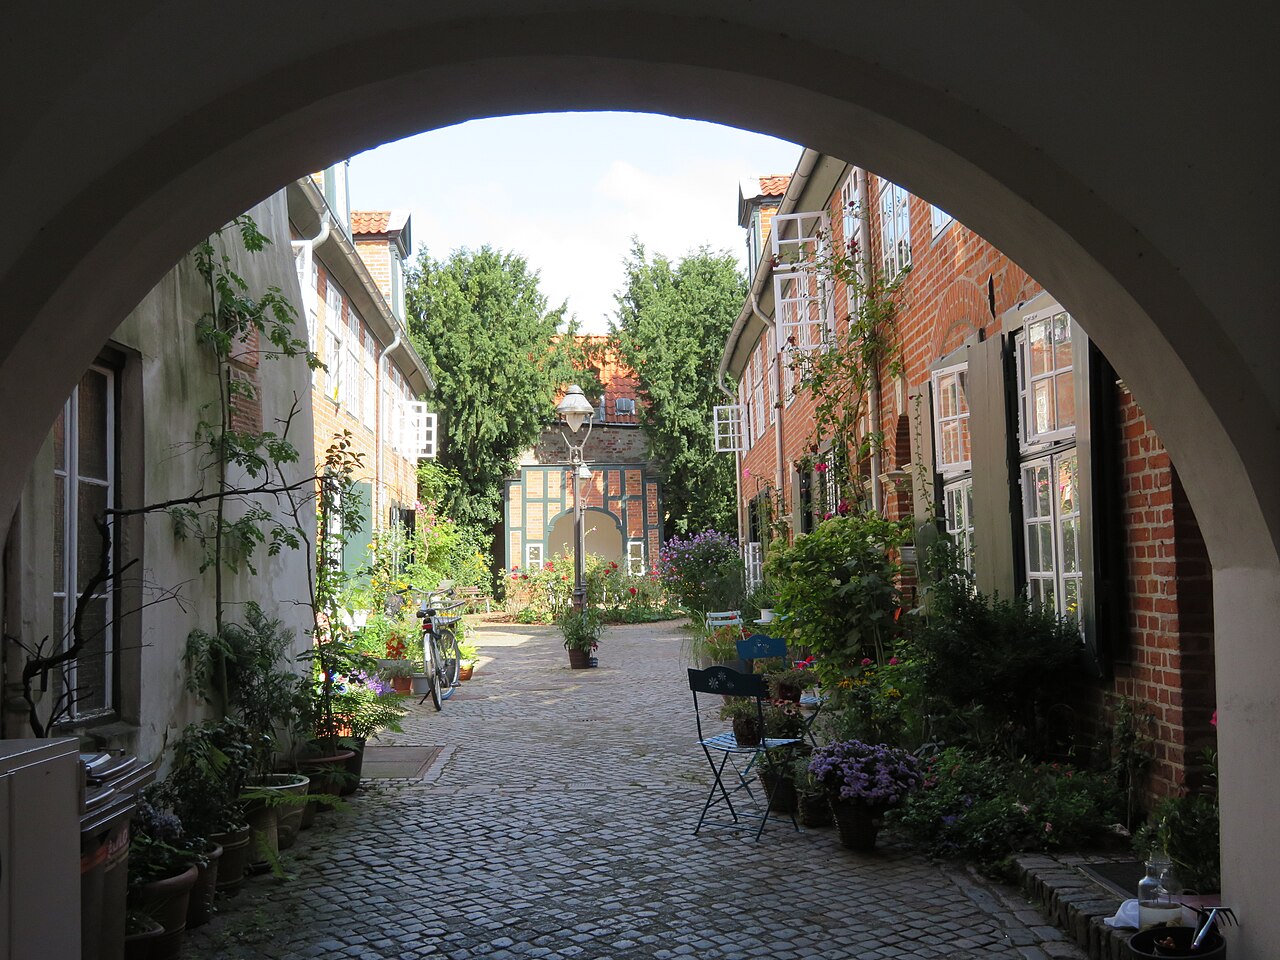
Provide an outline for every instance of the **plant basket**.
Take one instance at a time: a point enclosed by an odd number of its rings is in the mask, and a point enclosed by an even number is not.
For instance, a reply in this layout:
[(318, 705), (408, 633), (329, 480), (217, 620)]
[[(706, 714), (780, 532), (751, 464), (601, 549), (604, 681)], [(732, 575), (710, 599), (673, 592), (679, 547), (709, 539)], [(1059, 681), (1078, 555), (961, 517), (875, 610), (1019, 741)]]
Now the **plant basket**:
[(735, 717), (732, 722), (733, 733), (736, 741), (740, 746), (758, 746), (761, 741), (761, 733), (757, 719), (753, 717)]
[(869, 852), (874, 850), (884, 810), (883, 806), (867, 804), (857, 800), (830, 800), (830, 807), (839, 833), (841, 844), (846, 848), (861, 852)]
[(583, 650), (571, 648), (568, 651), (569, 663), (571, 669), (586, 669), (594, 666), (593, 659), (590, 650)]
[(765, 797), (769, 798), (768, 807), (773, 812), (791, 815), (796, 815), (798, 808), (798, 799), (793, 778), (786, 774), (760, 768), (757, 771), (758, 778), (765, 792)]
[(474, 670), (474, 665), (469, 663), (460, 665), (459, 670), (459, 680), (462, 682), (468, 681), (472, 678)]
[(830, 826), (832, 822), (832, 816), (830, 804), (826, 796), (820, 793), (800, 793), (797, 797), (797, 815), (801, 826), (808, 828), (817, 828)]

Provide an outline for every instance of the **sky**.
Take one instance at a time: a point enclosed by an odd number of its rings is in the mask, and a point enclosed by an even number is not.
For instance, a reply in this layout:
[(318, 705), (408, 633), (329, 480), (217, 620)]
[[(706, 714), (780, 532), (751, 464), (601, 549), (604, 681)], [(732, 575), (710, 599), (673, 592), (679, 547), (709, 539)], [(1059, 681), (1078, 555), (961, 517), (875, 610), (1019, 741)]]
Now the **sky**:
[(616, 113), (563, 113), (476, 120), (391, 143), (352, 158), (349, 171), (352, 210), (408, 209), (415, 255), (424, 245), (433, 257), (444, 260), (455, 248), (488, 245), (523, 255), (541, 278), (540, 288), (553, 307), (566, 300), (584, 332), (604, 333), (615, 310), (614, 294), (623, 286), (623, 264), (634, 234), (649, 251), (677, 259), (703, 245), (734, 254), (745, 269), (745, 235), (737, 223), (738, 186), (741, 178), (792, 172), (802, 148), (774, 138), (704, 122), (651, 115)]

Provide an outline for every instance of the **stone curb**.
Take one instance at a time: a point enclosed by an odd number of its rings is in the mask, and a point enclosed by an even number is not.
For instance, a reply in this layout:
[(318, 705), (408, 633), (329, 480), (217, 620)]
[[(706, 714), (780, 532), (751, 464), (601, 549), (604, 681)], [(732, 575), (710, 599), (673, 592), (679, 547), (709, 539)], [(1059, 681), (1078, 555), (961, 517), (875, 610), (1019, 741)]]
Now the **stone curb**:
[(1022, 890), (1049, 921), (1063, 931), (1093, 960), (1131, 960), (1128, 942), (1132, 930), (1108, 927), (1103, 921), (1116, 913), (1122, 902), (1112, 891), (1087, 876), (1071, 860), (1081, 863), (1092, 861), (1079, 857), (1059, 859), (1040, 854), (1015, 857)]

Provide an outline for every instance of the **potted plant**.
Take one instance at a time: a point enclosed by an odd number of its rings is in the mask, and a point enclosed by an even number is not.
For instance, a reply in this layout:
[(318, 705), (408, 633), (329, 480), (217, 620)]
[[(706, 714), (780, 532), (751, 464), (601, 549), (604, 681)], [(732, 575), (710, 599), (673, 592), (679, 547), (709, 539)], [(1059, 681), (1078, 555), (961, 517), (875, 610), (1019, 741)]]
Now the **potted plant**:
[(719, 711), (720, 719), (730, 721), (735, 739), (740, 746), (759, 746), (764, 733), (760, 726), (760, 711), (754, 699), (725, 697), (726, 701)]
[(830, 826), (832, 819), (831, 808), (825, 791), (821, 783), (810, 769), (811, 754), (797, 752), (792, 758), (792, 782), (796, 797), (796, 814), (801, 826), (812, 828)]
[(150, 789), (138, 803), (130, 826), (129, 875), (128, 905), (130, 909), (145, 914), (162, 926), (164, 932), (151, 941), (152, 957), (161, 960), (179, 957), (185, 932), (190, 892), (197, 880), (198, 866), (203, 858), (203, 842), (193, 842), (185, 832), (181, 820), (171, 812), (159, 808), (152, 801), (156, 793)]
[(816, 748), (809, 764), (810, 771), (826, 792), (844, 845), (855, 850), (868, 851), (874, 848), (879, 825), (885, 811), (903, 802), (907, 795), (921, 787), (923, 779), (918, 760), (905, 751), (882, 744), (870, 744), (857, 740), (839, 740)]
[(346, 687), (336, 694), (334, 704), (334, 721), (343, 745), (354, 753), (347, 767), (348, 777), (338, 793), (348, 795), (358, 789), (366, 743), (380, 730), (385, 729), (395, 732), (402, 732), (401, 721), (405, 713), (405, 696), (394, 692), (376, 673), (354, 675)]
[(168, 776), (154, 788), (156, 798), (180, 819), (189, 837), (205, 839), (205, 864), (200, 867), (197, 882), (190, 895), (187, 925), (194, 928), (208, 921), (215, 889), (231, 893), (242, 884), (247, 861), (250, 830), (245, 818), (241, 798), (249, 772), (249, 759), (252, 751), (247, 730), (239, 722), (223, 719), (189, 725), (175, 744), (173, 765)]
[(460, 681), (467, 681), (471, 678), (479, 658), (478, 648), (469, 638), (459, 637), (458, 645), (460, 662), (459, 677)]
[(308, 723), (312, 715), (310, 683), (292, 668), (290, 654), (295, 634), (253, 602), (246, 606), (244, 623), (225, 622), (217, 636), (196, 629), (189, 635), (184, 659), (188, 667), (188, 688), (223, 703), (247, 729), (250, 748), (244, 810), (253, 832), (251, 867), (258, 870), (277, 865), (281, 839), (280, 820), (283, 813), (285, 847), (296, 837), (309, 780), (304, 775), (275, 773), (277, 756), (291, 753), (287, 746), (308, 735)]
[(593, 652), (597, 649), (603, 626), (603, 619), (600, 611), (589, 606), (581, 611), (571, 608), (562, 613), (559, 622), (564, 639), (564, 647), (568, 652), (571, 669), (579, 669), (595, 666)]
[[(797, 757), (808, 752), (805, 744), (798, 743), (788, 747), (764, 751), (757, 763), (757, 776), (765, 792), (769, 809), (775, 812), (793, 815), (798, 812), (798, 796), (795, 783), (795, 766)], [(766, 717), (766, 728), (769, 721)]]

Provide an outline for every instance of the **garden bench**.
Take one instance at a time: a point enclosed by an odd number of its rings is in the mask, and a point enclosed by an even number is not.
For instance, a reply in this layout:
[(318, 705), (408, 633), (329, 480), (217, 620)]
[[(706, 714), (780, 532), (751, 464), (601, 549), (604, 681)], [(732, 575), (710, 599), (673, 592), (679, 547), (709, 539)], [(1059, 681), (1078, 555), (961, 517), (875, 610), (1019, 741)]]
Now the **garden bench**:
[(458, 597), (466, 602), (466, 609), (471, 612), (475, 612), (475, 606), (483, 601), (485, 613), (490, 613), (491, 597), (478, 586), (463, 585), (455, 588), (455, 593)]

